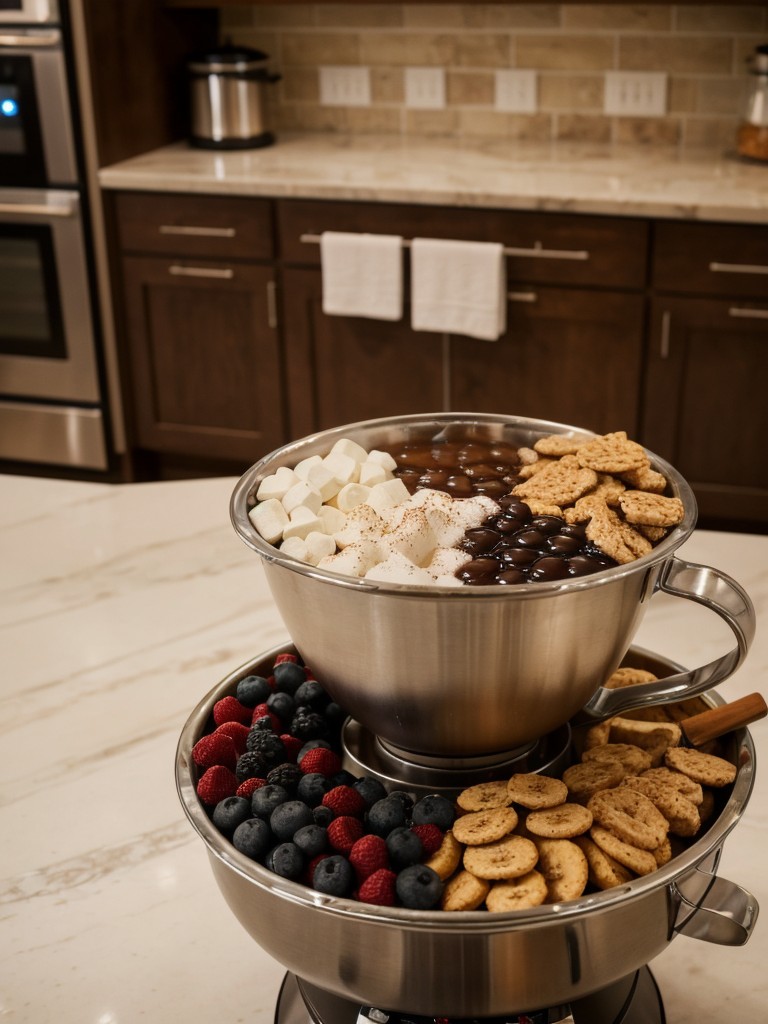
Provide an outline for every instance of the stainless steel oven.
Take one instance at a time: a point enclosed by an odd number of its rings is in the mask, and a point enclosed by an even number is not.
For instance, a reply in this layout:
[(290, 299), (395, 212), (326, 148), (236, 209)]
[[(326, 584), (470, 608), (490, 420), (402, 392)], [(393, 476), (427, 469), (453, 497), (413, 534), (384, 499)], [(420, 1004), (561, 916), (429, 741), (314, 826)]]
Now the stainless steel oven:
[(109, 467), (101, 394), (84, 204), (86, 193), (80, 180), (65, 47), (56, 5), (38, 0), (0, 0), (0, 459), (102, 470)]

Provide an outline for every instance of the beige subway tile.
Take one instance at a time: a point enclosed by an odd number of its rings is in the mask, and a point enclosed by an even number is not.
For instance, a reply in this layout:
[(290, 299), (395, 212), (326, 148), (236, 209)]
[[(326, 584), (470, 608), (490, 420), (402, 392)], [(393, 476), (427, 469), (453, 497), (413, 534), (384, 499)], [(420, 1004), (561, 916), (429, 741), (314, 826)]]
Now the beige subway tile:
[(376, 28), (398, 27), (403, 24), (402, 6), (395, 4), (363, 4), (315, 4), (315, 18), (318, 26), (327, 27)]
[(648, 145), (677, 145), (682, 139), (682, 121), (677, 117), (655, 118), (633, 117), (635, 118), (615, 118), (613, 122), (613, 137), (615, 142)]
[(561, 110), (569, 110), (602, 109), (604, 90), (604, 80), (602, 75), (557, 74), (541, 73), (538, 77), (538, 92), (539, 106), (544, 109)]
[(373, 67), (371, 71), (371, 89), (373, 103), (398, 104), (404, 104), (404, 79), (403, 70), (399, 68)]
[(551, 138), (552, 124), (550, 115), (541, 113), (530, 115), (514, 114), (489, 110), (469, 111), (465, 110), (460, 112), (460, 126), (461, 134), (466, 137), (495, 137), (531, 141), (547, 141)]
[(713, 77), (700, 77), (698, 81), (697, 112), (704, 114), (737, 116), (740, 112), (745, 98), (745, 84), (740, 79)]
[(356, 33), (306, 32), (285, 32), (282, 38), (282, 58), (285, 64), (300, 65), (360, 65), (360, 39)]
[(284, 102), (319, 102), (319, 83), (318, 72), (317, 68), (293, 67), (285, 67), (282, 72), (283, 77), (280, 86), (280, 92)]
[(463, 5), (457, 4), (417, 4), (405, 3), (402, 8), (403, 14), (403, 24), (409, 28), (427, 28), (443, 30), (461, 27), (463, 23), (462, 15)]
[(683, 32), (757, 32), (765, 26), (765, 7), (759, 4), (745, 5), (730, 3), (725, 5), (708, 5), (704, 4), (688, 7), (681, 5), (676, 8), (676, 28)]
[(575, 4), (562, 6), (562, 23), (564, 28), (572, 30), (590, 28), (601, 30), (660, 31), (669, 30), (672, 26), (672, 5), (626, 4)]
[(506, 34), (478, 34), (470, 33), (466, 34), (458, 33), (455, 40), (454, 57), (454, 64), (463, 67), (505, 67), (509, 65), (510, 57), (510, 37)]
[(555, 137), (560, 141), (610, 142), (612, 133), (612, 123), (609, 117), (598, 115), (588, 115), (573, 113), (560, 113), (555, 120)]
[(766, 43), (766, 37), (762, 36), (742, 36), (734, 38), (734, 62), (733, 69), (734, 73), (740, 77), (746, 75), (756, 47)]
[(521, 35), (516, 38), (516, 66), (544, 70), (606, 70), (614, 67), (614, 44), (612, 36), (578, 35), (557, 33), (550, 35)]
[(506, 29), (546, 29), (560, 27), (560, 4), (533, 3), (523, 4), (471, 4), (461, 5), (462, 24), (469, 28)]
[(721, 148), (727, 151), (735, 150), (736, 132), (737, 128), (731, 118), (705, 117), (689, 117), (684, 120), (683, 145), (687, 147), (696, 147)]
[(452, 105), (468, 105), (493, 106), (495, 95), (495, 82), (493, 74), (489, 72), (457, 71), (449, 70), (446, 77), (446, 84), (447, 104)]
[(404, 109), (403, 114), (404, 133), (409, 134), (432, 136), (450, 136), (455, 135), (458, 123), (458, 116), (457, 111), (452, 109), (436, 110), (426, 110)]
[(666, 35), (629, 36), (619, 38), (619, 68), (623, 70), (679, 72), (684, 73), (700, 72), (718, 74), (727, 74), (731, 71), (733, 46), (730, 38), (701, 35), (694, 36)]
[(234, 45), (251, 47), (267, 54), (276, 60), (280, 52), (280, 39), (277, 33), (258, 28), (248, 27), (243, 27), (233, 31), (229, 35), (230, 40)]
[[(274, 27), (305, 27), (314, 25), (314, 4), (293, 4), (287, 5), (275, 4), (250, 7), (251, 17), (256, 24)], [(224, 9), (223, 14), (226, 18), (228, 10)]]
[(275, 125), (277, 130), (294, 131), (342, 132), (348, 131), (347, 108), (329, 107), (307, 104), (286, 105), (280, 107)]
[(396, 33), (381, 32), (361, 34), (360, 61), (364, 65), (419, 66), (450, 66), (456, 63), (455, 54), (456, 36), (450, 34), (420, 33)]
[(696, 110), (698, 90), (698, 79), (692, 76), (679, 76), (671, 75), (668, 80), (668, 98), (667, 103), (668, 113), (673, 114), (690, 113)]
[(221, 13), (220, 30), (223, 37), (243, 26), (253, 26), (254, 22), (254, 8), (248, 7), (225, 8)]
[(348, 131), (360, 134), (400, 134), (401, 128), (401, 112), (400, 108), (383, 107), (355, 108), (351, 107), (345, 112)]

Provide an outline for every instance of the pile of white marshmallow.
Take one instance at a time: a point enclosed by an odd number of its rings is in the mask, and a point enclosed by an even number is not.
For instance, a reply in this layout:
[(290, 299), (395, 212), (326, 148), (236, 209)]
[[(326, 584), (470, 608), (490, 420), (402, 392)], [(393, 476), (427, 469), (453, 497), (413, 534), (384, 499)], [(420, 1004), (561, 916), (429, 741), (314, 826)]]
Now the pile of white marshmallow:
[(257, 503), (248, 515), (258, 534), (285, 554), (328, 571), (370, 580), (411, 585), (463, 586), (454, 573), (472, 557), (457, 547), (467, 530), (476, 527), (501, 508), (493, 499), (483, 495), (457, 499), (442, 491), (423, 489), (411, 496), (404, 483), (393, 474), (397, 464), (390, 454), (376, 450), (367, 451), (351, 439), (340, 439), (326, 456), (313, 455), (291, 468), (284, 465), (262, 480), (256, 492)]

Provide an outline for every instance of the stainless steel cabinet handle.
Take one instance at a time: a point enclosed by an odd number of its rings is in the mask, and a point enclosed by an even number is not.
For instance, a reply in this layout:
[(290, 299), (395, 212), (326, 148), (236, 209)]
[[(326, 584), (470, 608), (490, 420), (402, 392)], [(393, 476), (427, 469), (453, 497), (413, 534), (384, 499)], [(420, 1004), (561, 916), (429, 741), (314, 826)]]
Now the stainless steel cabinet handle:
[[(546, 249), (538, 242), (532, 247), (504, 247), (503, 251), (505, 255), (512, 256), (559, 260), (567, 260), (586, 261), (591, 257), (588, 250), (568, 250)], [(310, 233), (300, 234), (299, 241), (305, 244), (319, 244), (321, 239), (320, 234)], [(411, 240), (405, 238), (402, 243), (404, 248), (411, 248)]]
[(670, 346), (671, 315), (669, 311), (664, 311), (662, 316), (660, 350), (660, 358), (665, 359), (669, 358)]
[(538, 301), (538, 294), (534, 291), (512, 291), (507, 293), (507, 299), (512, 302), (535, 303)]
[(231, 238), (236, 236), (236, 229), (229, 227), (215, 227), (188, 225), (160, 225), (158, 230), (160, 234), (169, 235), (192, 236), (203, 237), (222, 237)]
[(768, 320), (768, 309), (755, 309), (739, 307), (731, 307), (728, 312), (731, 317), (750, 319), (764, 319)]
[(268, 326), (272, 329), (278, 328), (278, 319), (276, 295), (276, 284), (274, 280), (267, 281), (266, 289), (267, 293), (267, 308)]
[(31, 30), (30, 32), (4, 33), (0, 34), (0, 47), (25, 49), (54, 47), (61, 44), (61, 33), (56, 30), (42, 32)]
[(78, 204), (76, 200), (72, 201), (60, 202), (55, 204), (29, 203), (0, 203), (0, 214), (27, 216), (56, 217), (61, 218), (72, 216), (76, 212)]
[(719, 262), (714, 261), (709, 263), (709, 268), (710, 272), (730, 273), (759, 274), (768, 274), (768, 265), (742, 264)]
[(178, 265), (171, 265), (168, 269), (169, 273), (176, 276), (182, 276), (206, 278), (226, 279), (230, 279), (234, 278), (234, 270), (229, 268), (193, 267)]

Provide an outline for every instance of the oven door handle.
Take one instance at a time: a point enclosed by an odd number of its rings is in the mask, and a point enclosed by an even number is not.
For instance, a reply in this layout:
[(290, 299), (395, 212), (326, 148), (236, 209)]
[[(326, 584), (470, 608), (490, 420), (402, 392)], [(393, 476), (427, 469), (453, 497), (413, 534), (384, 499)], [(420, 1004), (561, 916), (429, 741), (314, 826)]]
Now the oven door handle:
[(0, 33), (0, 48), (19, 49), (41, 49), (61, 46), (61, 33), (56, 30), (43, 32), (31, 30), (28, 34), (23, 32), (7, 33)]
[(49, 218), (53, 217), (60, 218), (72, 217), (77, 211), (78, 207), (77, 197), (49, 204), (43, 203), (30, 203), (0, 202), (0, 215), (35, 216)]

